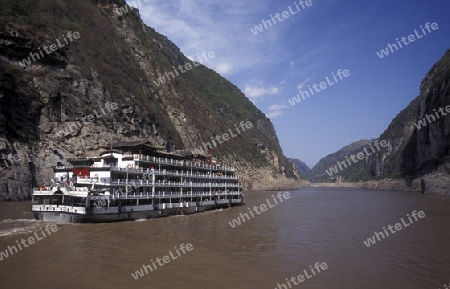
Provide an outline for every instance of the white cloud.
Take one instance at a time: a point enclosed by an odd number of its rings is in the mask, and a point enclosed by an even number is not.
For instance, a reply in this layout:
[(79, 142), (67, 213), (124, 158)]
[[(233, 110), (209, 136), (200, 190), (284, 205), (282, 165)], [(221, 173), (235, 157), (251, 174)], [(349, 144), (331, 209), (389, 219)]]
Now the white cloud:
[(280, 89), (276, 86), (262, 87), (262, 83), (260, 81), (259, 83), (253, 84), (245, 84), (244, 87), (244, 94), (251, 100), (255, 102), (260, 98), (261, 98), (266, 95), (269, 95), (278, 94)]
[(216, 72), (222, 75), (226, 74), (231, 71), (232, 71), (233, 67), (233, 65), (231, 63), (223, 62), (218, 64), (217, 65), (215, 69)]
[(277, 117), (281, 115), (282, 115), (284, 109), (290, 108), (289, 107), (289, 106), (282, 104), (276, 104), (270, 106), (268, 112), (265, 113), (265, 114), (268, 118), (272, 118), (272, 119)]
[(307, 78), (301, 83), (297, 86), (298, 91), (299, 90), (303, 88), (308, 82), (312, 80), (312, 79), (313, 78), (309, 77)]

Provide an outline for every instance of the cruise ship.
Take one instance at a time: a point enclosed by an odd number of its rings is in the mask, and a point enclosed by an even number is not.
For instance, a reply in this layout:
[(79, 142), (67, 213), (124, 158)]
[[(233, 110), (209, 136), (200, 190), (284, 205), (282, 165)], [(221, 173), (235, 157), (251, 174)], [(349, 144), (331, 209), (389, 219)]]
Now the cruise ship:
[(184, 215), (243, 204), (243, 196), (242, 186), (233, 168), (219, 163), (212, 162), (210, 156), (198, 155), (185, 151), (174, 153), (164, 152), (161, 147), (154, 146), (146, 142), (124, 142), (114, 144), (98, 156), (81, 159), (68, 159), (68, 166), (59, 162), (54, 169), (54, 177), (46, 184), (33, 189), (32, 211), (37, 220), (75, 223), (88, 222), (108, 222), (154, 218), (173, 215)]

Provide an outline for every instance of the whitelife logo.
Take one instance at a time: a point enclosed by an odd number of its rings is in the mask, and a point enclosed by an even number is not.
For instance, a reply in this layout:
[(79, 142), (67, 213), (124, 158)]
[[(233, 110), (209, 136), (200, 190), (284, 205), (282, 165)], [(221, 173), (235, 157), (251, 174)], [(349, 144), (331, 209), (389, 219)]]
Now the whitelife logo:
[(425, 30), (420, 24), (421, 31), (423, 34), (421, 35), (417, 30), (417, 29), (414, 30), (414, 34), (410, 34), (407, 38), (403, 36), (400, 40), (396, 37), (397, 44), (393, 43), (395, 44), (388, 43), (387, 48), (383, 49), (376, 53), (380, 59), (381, 59), (389, 55), (389, 54), (399, 50), (399, 49), (403, 48), (402, 43), (406, 46), (415, 41), (427, 35), (426, 30), (430, 33), (435, 30), (439, 28), (437, 23), (435, 22), (432, 23), (428, 22), (425, 24)]
[[(386, 233), (386, 236), (390, 236), (387, 230), (383, 225), (382, 229), (383, 228), (385, 234), (382, 233), (384, 232), (374, 232), (374, 233), (373, 237), (368, 238), (367, 241), (363, 241), (364, 244), (368, 247), (375, 244), (378, 241), (376, 240), (381, 241), (380, 236), (384, 239)], [(388, 227), (389, 231), (393, 234), (403, 229), (402, 224), (405, 228), (406, 227), (410, 226), (413, 222), (410, 215), (408, 213), (407, 215), (410, 222), (411, 223), (406, 223), (402, 217), (401, 219), (402, 223), (397, 223), (394, 226), (390, 225)], [(425, 217), (425, 215), (424, 211), (418, 211), (420, 212), (413, 211), (411, 214), (415, 221), (418, 221), (418, 217), (421, 219)], [(392, 229), (395, 228), (395, 230)], [(376, 236), (377, 240), (375, 238)]]
[[(26, 239), (22, 238), (20, 242), (16, 239), (17, 246), (19, 247), (20, 251), (23, 250), (22, 245), (26, 248), (33, 244), (37, 241), (39, 241), (43, 239), (47, 236), (42, 228), (39, 235), (37, 232), (34, 232), (34, 236), (35, 237), (31, 236)], [(14, 253), (18, 253), (19, 251), (16, 246), (12, 245), (14, 246), (8, 246), (6, 250), (4, 251), (0, 251), (0, 261), (2, 261), (10, 256), (14, 255)], [(49, 236), (50, 236), (53, 231), (53, 233), (58, 231), (58, 228), (56, 224), (52, 224), (54, 225), (47, 225), (45, 226), (45, 230)], [(28, 240), (28, 245), (27, 243)]]
[[(298, 285), (308, 279), (312, 278), (314, 276), (319, 273), (328, 269), (328, 265), (324, 262), (320, 263), (316, 261), (314, 268), (311, 266), (309, 266), (312, 276), (308, 274), (307, 268), (303, 270), (304, 275), (301, 274), (296, 277), (292, 276), (290, 279), (286, 278), (285, 279), (288, 286), (287, 285), (283, 283), (283, 284), (278, 283), (276, 288), (274, 289), (288, 289), (292, 288), (291, 281), (294, 285)], [(306, 275), (306, 279), (305, 278)]]
[[(252, 209), (258, 215), (265, 211), (269, 208), (272, 208), (279, 204), (273, 194), (272, 196), (274, 203), (275, 204), (270, 203), (269, 199), (266, 199), (267, 204), (269, 207), (267, 208), (266, 204), (260, 204), (259, 209), (262, 211), (258, 211), (258, 210), (258, 206), (254, 206), (253, 208), (248, 208), (250, 214), (251, 214), (252, 218), (254, 218), (255, 216), (252, 211)], [(251, 219), (249, 215), (246, 213), (240, 213), (239, 217), (232, 220), (232, 221), (228, 222), (232, 228), (234, 228), (240, 225), (241, 225), (241, 218), (243, 224), (247, 220), (243, 217), (246, 217), (248, 221)], [(288, 192), (278, 192), (277, 197), (281, 203), (285, 200), (290, 198), (290, 193)]]
[[(324, 81), (320, 82), (319, 84), (315, 83), (311, 86), (312, 85), (308, 85), (309, 91), (301, 91), (299, 86), (299, 94), (298, 94), (294, 97), (288, 100), (292, 107), (296, 104), (301, 102), (301, 100), (305, 100), (306, 96), (308, 98), (313, 95), (314, 95), (314, 92), (318, 93), (323, 90), (335, 84), (341, 80), (350, 76), (350, 74), (349, 70), (345, 69), (344, 70), (340, 69), (336, 72), (336, 76), (334, 73), (331, 73), (334, 80), (334, 82), (327, 77), (325, 77), (326, 82)], [(302, 99), (299, 99), (301, 95)]]
[[(54, 52), (59, 49), (64, 47), (70, 43), (67, 40), (63, 34), (62, 36), (61, 43), (59, 38), (56, 39), (57, 46), (56, 44), (52, 44), (48, 46), (44, 45), (43, 49), (47, 55), (48, 55)], [(18, 62), (23, 67), (25, 67), (29, 65), (33, 62), (40, 60), (40, 59), (45, 57), (43, 52), (39, 46), (39, 51), (40, 52), (36, 53), (31, 52), (28, 57), (29, 58), (24, 59)], [(70, 42), (74, 42), (75, 41), (81, 37), (80, 33), (78, 31), (74, 32), (70, 31), (67, 34), (67, 38), (69, 38)]]
[[(135, 271), (135, 273), (131, 273), (132, 277), (136, 280), (139, 278), (144, 276), (146, 274), (149, 274), (149, 269), (151, 273), (152, 272), (158, 268), (152, 258), (151, 261), (151, 265), (146, 265), (144, 264), (142, 265), (143, 269), (138, 270), (140, 271)], [(164, 256), (161, 258), (156, 258), (156, 261), (160, 267), (164, 266), (164, 265), (169, 263), (172, 260), (174, 260), (182, 256), (179, 251), (177, 247), (174, 247), (177, 254), (175, 257), (171, 250), (169, 252), (170, 258), (168, 255)], [(193, 244), (189, 243), (185, 245), (181, 244), (179, 249), (185, 254), (193, 250)], [(163, 261), (163, 263), (160, 262)]]
[[(4, 169), (8, 169), (11, 166), (16, 163), (16, 164), (20, 162), (20, 156), (17, 154), (14, 155), (10, 154), (6, 155), (2, 154), (1, 159), (3, 159), (4, 164), (1, 164), (0, 162), (0, 171)], [(7, 159), (10, 163), (10, 165), (8, 165)]]
[(271, 14), (270, 16), (270, 20), (263, 20), (261, 21), (262, 23), (255, 27), (250, 29), (253, 34), (256, 35), (263, 32), (264, 31), (263, 26), (264, 24), (264, 28), (267, 29), (273, 25), (277, 24), (276, 18), (280, 22), (300, 12), (313, 4), (311, 0), (307, 0), (305, 1), (301, 0), (297, 2), (294, 2), (295, 7), (297, 11), (296, 11), (290, 6), (288, 6), (288, 10), (284, 11), (280, 14), (281, 13), (276, 13), (274, 18)]
[[(107, 113), (101, 106), (100, 109), (102, 113), (103, 114), (99, 114), (94, 108), (93, 113), (94, 114), (87, 115), (82, 118), (82, 121), (85, 125), (100, 119), (101, 117), (106, 116), (114, 111), (118, 109), (118, 104), (114, 102), (110, 103), (106, 101), (105, 107), (107, 111)], [(73, 122), (69, 124), (64, 128), (60, 129), (58, 133), (61, 138), (66, 136), (67, 135), (75, 133), (83, 127), (83, 125), (77, 118), (77, 122)]]
[(449, 114), (450, 112), (450, 105), (445, 106), (445, 110), (447, 113), (444, 112), (444, 108), (442, 107), (439, 108), (437, 112), (435, 108), (434, 111), (434, 115), (432, 114), (426, 114), (424, 118), (422, 120), (418, 120), (418, 122), (414, 124), (417, 128), (419, 131), (422, 127), (426, 127), (427, 125), (427, 120), (429, 125), (433, 122), (440, 119), (438, 112), (439, 111), (440, 112), (442, 117), (446, 116), (448, 112)]
[[(324, 171), (332, 178), (333, 174), (337, 174), (340, 170), (347, 169), (347, 165), (345, 162), (347, 161), (349, 167), (353, 164), (350, 162), (350, 158), (355, 164), (360, 160), (362, 160), (373, 154), (368, 152), (367, 147), (364, 147), (363, 152), (360, 152), (355, 155), (351, 154), (350, 157), (346, 156), (344, 161), (341, 162), (337, 161), (337, 165), (326, 170)], [(382, 140), (380, 143), (377, 139), (373, 145), (377, 148), (377, 152), (381, 150), (381, 148), (385, 148), (388, 146), (388, 142), (386, 140)], [(375, 149), (373, 148), (371, 143), (369, 143), (369, 145), (373, 153), (376, 153)], [(357, 161), (355, 158), (356, 156), (358, 159)]]
[[(216, 140), (220, 145), (222, 144), (226, 141), (230, 140), (230, 135), (232, 139), (233, 138), (237, 136), (242, 132), (240, 131), (244, 132), (248, 129), (249, 129), (253, 128), (253, 124), (249, 121), (244, 122), (245, 121), (241, 121), (239, 125), (239, 127), (242, 129), (240, 130), (239, 129), (236, 123), (234, 126), (235, 130), (236, 130), (237, 134), (234, 134), (230, 127), (228, 130), (228, 132), (226, 132), (221, 135), (216, 135), (216, 137), (215, 138), (211, 137), (212, 145), (211, 142), (202, 142), (202, 145), (197, 148), (193, 149), (192, 153), (195, 157), (199, 154), (204, 154), (209, 150), (217, 147)], [(220, 140), (222, 139), (223, 141)]]

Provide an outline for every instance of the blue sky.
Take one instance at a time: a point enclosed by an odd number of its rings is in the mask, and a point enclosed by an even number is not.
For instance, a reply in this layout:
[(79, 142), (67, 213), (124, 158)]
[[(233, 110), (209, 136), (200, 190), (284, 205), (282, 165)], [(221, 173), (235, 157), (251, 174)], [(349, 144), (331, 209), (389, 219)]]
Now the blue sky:
[[(298, 0), (269, 1), (265, 0), (238, 0), (234, 1), (212, 0), (205, 1), (188, 0), (136, 0), (141, 16), (146, 24), (167, 37), (177, 45), (186, 56), (195, 56), (205, 50), (215, 51), (215, 57), (203, 63), (208, 67), (215, 70), (234, 84), (263, 112), (273, 121), (284, 155), (302, 160), (312, 167), (322, 158), (357, 140), (376, 138), (385, 130), (393, 118), (418, 95), (420, 82), (435, 62), (439, 60), (450, 47), (450, 1), (446, 0), (363, 0), (311, 0), (312, 5), (302, 8)], [(347, 69), (351, 75), (292, 106), (289, 101), (301, 91), (307, 91), (308, 87), (330, 79), (340, 69)], [(382, 59), (375, 53), (396, 42), (395, 38), (414, 34), (415, 29), (421, 37)], [(263, 20), (270, 20), (270, 14), (274, 17), (272, 26), (255, 35), (251, 30)], [(439, 28), (424, 35), (420, 28), (428, 22), (436, 22)], [(288, 10), (287, 18), (276, 18), (275, 14)], [(289, 12), (289, 6), (295, 13)], [(299, 6), (299, 13), (294, 2)]]

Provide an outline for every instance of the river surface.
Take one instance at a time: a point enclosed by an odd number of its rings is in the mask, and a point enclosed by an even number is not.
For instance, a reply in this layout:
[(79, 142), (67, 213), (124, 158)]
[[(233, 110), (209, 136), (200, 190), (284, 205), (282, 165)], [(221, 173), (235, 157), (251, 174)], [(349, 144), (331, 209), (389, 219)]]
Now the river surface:
[[(450, 283), (450, 198), (405, 192), (393, 192), (338, 188), (303, 188), (297, 191), (290, 191), (290, 197), (275, 205), (273, 198), (277, 192), (245, 192), (245, 206), (193, 215), (127, 222), (102, 224), (55, 224), (34, 221), (30, 211), (31, 202), (15, 203), (0, 203), (0, 253), (24, 239), (35, 236), (35, 243), (22, 248), (0, 261), (0, 288), (249, 288), (301, 288), (330, 288), (349, 289), (376, 288), (409, 289), (422, 288), (439, 289)], [(368, 247), (363, 242), (385, 227), (401, 222), (402, 217), (409, 225)], [(268, 199), (272, 207), (251, 217), (248, 208), (267, 203)], [(149, 270), (136, 280), (132, 275), (144, 265), (151, 265), (154, 261), (153, 272)], [(245, 212), (251, 218), (232, 228), (229, 222), (238, 217)], [(409, 223), (407, 218), (414, 210), (425, 212), (424, 218)], [(327, 269), (312, 272), (309, 266), (313, 267), (317, 262), (326, 264)], [(285, 278), (297, 277), (301, 274), (306, 278), (301, 284), (296, 278), (288, 284)], [(182, 244), (192, 244), (191, 250), (179, 250)], [(154, 260), (165, 257), (166, 264), (160, 260), (161, 266)]]

